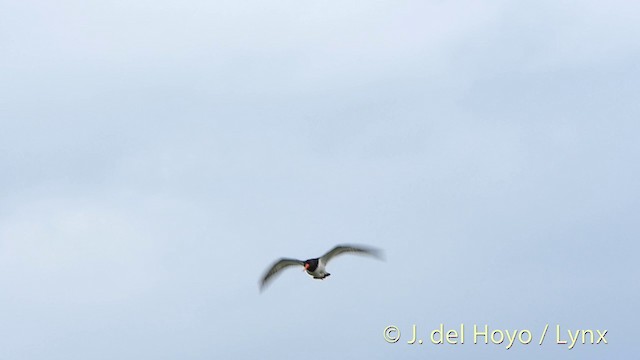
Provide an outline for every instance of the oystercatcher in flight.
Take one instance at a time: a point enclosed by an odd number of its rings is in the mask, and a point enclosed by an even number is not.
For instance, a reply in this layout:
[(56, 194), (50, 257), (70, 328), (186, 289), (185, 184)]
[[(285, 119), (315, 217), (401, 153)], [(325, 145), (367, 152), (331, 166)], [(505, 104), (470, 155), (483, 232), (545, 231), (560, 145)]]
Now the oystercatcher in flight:
[(288, 258), (282, 258), (275, 262), (264, 275), (259, 283), (261, 292), (280, 270), (292, 266), (303, 266), (307, 273), (315, 279), (323, 279), (331, 275), (324, 269), (329, 261), (336, 256), (345, 253), (352, 253), (356, 254), (369, 255), (382, 260), (382, 252), (378, 249), (370, 247), (347, 245), (338, 245), (321, 257), (309, 259), (305, 261)]

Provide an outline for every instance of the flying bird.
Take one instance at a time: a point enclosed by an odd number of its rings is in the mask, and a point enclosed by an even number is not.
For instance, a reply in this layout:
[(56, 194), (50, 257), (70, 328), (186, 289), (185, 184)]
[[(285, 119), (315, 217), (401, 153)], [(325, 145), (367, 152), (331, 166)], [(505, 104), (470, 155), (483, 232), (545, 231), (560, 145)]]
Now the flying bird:
[(345, 253), (351, 253), (365, 255), (369, 255), (382, 260), (382, 252), (378, 249), (370, 247), (347, 245), (339, 245), (318, 258), (314, 258), (303, 261), (289, 258), (282, 258), (276, 261), (265, 273), (260, 282), (260, 290), (262, 291), (278, 272), (285, 268), (293, 266), (302, 266), (307, 273), (315, 279), (324, 279), (330, 275), (325, 268), (329, 261), (336, 256)]

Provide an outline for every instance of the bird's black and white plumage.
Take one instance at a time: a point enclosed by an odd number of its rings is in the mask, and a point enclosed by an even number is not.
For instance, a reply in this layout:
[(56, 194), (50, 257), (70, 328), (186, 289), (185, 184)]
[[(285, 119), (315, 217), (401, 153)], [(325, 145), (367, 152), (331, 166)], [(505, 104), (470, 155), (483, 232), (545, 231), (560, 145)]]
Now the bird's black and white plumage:
[(349, 245), (338, 245), (321, 257), (309, 259), (305, 261), (288, 258), (281, 258), (272, 265), (264, 275), (260, 282), (260, 290), (262, 291), (278, 272), (288, 267), (295, 266), (300, 266), (304, 267), (307, 273), (315, 279), (324, 279), (330, 275), (325, 268), (329, 261), (336, 256), (345, 253), (352, 253), (356, 254), (369, 255), (382, 260), (382, 252), (378, 249), (370, 247)]

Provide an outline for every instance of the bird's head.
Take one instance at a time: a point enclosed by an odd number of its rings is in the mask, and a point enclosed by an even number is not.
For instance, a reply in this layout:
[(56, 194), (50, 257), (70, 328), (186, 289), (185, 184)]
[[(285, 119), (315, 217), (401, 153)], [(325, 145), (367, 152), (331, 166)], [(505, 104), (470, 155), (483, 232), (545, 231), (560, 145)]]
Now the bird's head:
[(309, 259), (304, 262), (304, 268), (306, 271), (313, 272), (317, 269), (319, 263), (318, 259)]

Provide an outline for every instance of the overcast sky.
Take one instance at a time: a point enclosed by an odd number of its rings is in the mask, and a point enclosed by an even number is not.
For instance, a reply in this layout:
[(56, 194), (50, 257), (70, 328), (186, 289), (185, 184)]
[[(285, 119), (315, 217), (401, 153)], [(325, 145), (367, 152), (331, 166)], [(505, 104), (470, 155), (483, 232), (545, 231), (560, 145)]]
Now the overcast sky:
[[(489, 1), (213, 1), (209, 0), (103, 1), (0, 1), (0, 359), (213, 359), (230, 358), (279, 359), (455, 359), (463, 357), (502, 359), (622, 359), (638, 355), (640, 215), (640, 5), (625, 1)], [(298, 269), (287, 269), (260, 295), (257, 280), (277, 257), (312, 258), (340, 243), (368, 244), (386, 250), (386, 262), (346, 254), (330, 263), (330, 278), (317, 282)], [(473, 345), (473, 324), (496, 329), (532, 331), (533, 339), (529, 345)], [(607, 345), (556, 345), (555, 324), (567, 329), (607, 330)], [(467, 326), (464, 345), (432, 345), (427, 334), (442, 322), (446, 329)], [(383, 329), (391, 324), (401, 328), (401, 339), (393, 345), (383, 340)], [(414, 323), (424, 344), (407, 345)], [(545, 323), (551, 326), (544, 345), (537, 345)]]

